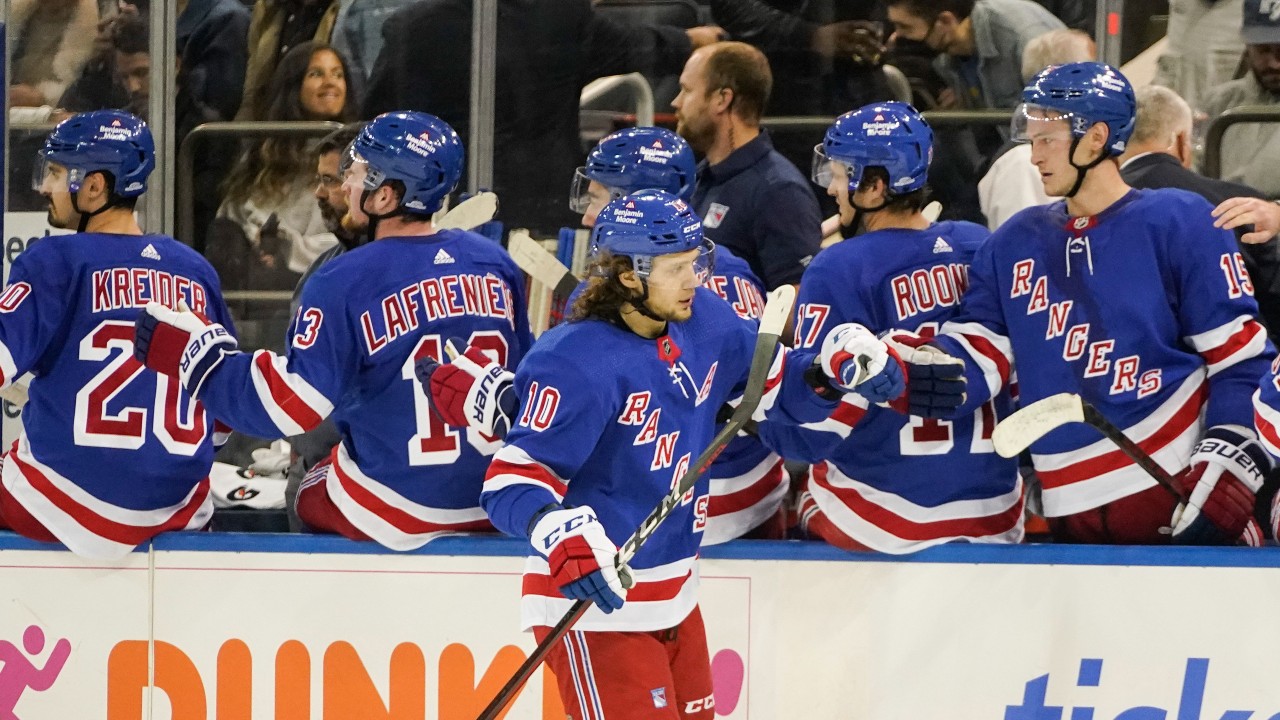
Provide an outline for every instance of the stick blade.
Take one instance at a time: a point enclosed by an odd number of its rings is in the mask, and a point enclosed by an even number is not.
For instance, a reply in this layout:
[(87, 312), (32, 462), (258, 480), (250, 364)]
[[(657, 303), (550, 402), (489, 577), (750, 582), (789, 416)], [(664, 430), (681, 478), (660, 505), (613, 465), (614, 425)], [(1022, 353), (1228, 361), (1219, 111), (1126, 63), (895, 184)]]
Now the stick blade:
[(1043, 399), (1022, 408), (1000, 422), (994, 430), (992, 438), (996, 452), (1006, 458), (1014, 457), (1045, 435), (1064, 424), (1084, 421), (1083, 404), (1079, 395), (1072, 393), (1061, 393)]
[(931, 223), (936, 222), (943, 209), (942, 205), (937, 201), (931, 201), (922, 211), (922, 215)]
[(535, 280), (551, 290), (558, 299), (567, 298), (578, 285), (578, 279), (553, 255), (529, 235), (527, 231), (517, 230), (509, 234), (507, 251), (518, 267)]
[(796, 295), (796, 289), (790, 285), (783, 285), (768, 293), (766, 304), (760, 323), (759, 333), (780, 336), (791, 314)]
[(435, 224), (438, 229), (456, 229), (471, 230), (493, 219), (498, 209), (498, 199), (496, 193), (485, 191), (476, 194), (451, 209)]

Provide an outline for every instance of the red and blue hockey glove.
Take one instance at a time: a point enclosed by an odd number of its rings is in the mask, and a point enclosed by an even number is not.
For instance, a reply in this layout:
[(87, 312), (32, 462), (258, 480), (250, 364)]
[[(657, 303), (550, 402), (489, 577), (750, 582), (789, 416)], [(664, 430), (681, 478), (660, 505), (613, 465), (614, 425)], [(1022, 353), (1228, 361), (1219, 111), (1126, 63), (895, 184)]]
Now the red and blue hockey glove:
[(552, 583), (566, 598), (591, 601), (606, 614), (623, 607), (630, 582), (630, 571), (627, 567), (616, 568), (614, 564), (617, 548), (607, 535), (593, 510), (588, 505), (574, 508), (553, 510), (542, 515), (534, 525), (530, 538), (533, 549), (548, 560)]
[(902, 365), (883, 342), (862, 325), (855, 323), (846, 323), (834, 326), (824, 338), (817, 361), (826, 375), (838, 390), (858, 392), (872, 402), (882, 402), (898, 397), (904, 391), (904, 378)]
[(965, 402), (967, 395), (967, 380), (964, 375), (965, 365), (963, 360), (949, 355), (937, 347), (927, 344), (927, 339), (906, 331), (891, 331), (883, 339), (891, 355), (901, 363), (905, 370), (905, 393), (890, 400), (890, 406), (899, 412), (920, 417), (948, 417)]
[(1256, 495), (1271, 467), (1271, 460), (1250, 430), (1233, 425), (1211, 427), (1194, 447), (1189, 467), (1173, 478), (1188, 501), (1176, 507), (1171, 521), (1173, 541), (1178, 544), (1203, 545), (1229, 545), (1237, 542), (1254, 515)]
[(135, 321), (134, 356), (151, 370), (177, 378), (192, 397), (197, 397), (206, 378), (225, 356), (239, 349), (237, 341), (222, 325), (208, 322), (183, 306), (177, 312), (155, 302), (149, 302)]
[[(518, 405), (513, 386), (514, 375), (479, 347), (469, 347), (445, 365), (430, 356), (424, 356), (415, 362), (415, 373), (430, 400), (431, 407), (446, 424), (457, 427), (470, 427), (489, 437), (504, 438), (510, 427)], [(447, 342), (456, 348), (461, 342), (452, 339)]]

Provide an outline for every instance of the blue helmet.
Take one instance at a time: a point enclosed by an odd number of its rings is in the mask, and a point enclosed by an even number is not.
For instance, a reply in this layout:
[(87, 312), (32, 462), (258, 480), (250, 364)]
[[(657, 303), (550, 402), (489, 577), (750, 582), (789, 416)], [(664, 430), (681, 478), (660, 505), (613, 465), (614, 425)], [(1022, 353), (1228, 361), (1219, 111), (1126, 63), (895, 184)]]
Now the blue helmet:
[(406, 190), (400, 204), (403, 209), (416, 214), (430, 214), (440, 209), (444, 199), (456, 186), (462, 175), (465, 156), (464, 148), (454, 129), (435, 116), (423, 112), (403, 111), (382, 114), (367, 124), (353, 142), (344, 160), (345, 168), (353, 162), (366, 162), (368, 167), (364, 183), (365, 190), (375, 190), (387, 181), (396, 180), (404, 184)]
[(39, 155), (34, 183), (38, 191), (43, 183), (47, 163), (55, 163), (68, 169), (68, 188), (73, 196), (77, 193), (84, 178), (95, 172), (109, 172), (114, 180), (113, 193), (120, 198), (135, 198), (146, 192), (148, 176), (155, 167), (153, 138), (146, 123), (132, 114), (117, 110), (101, 110), (76, 114), (58, 124), (46, 139)]
[(593, 257), (599, 258), (606, 253), (630, 257), (638, 275), (646, 278), (652, 269), (652, 260), (655, 256), (680, 253), (697, 249), (702, 251), (695, 267), (698, 274), (709, 274), (714, 265), (714, 244), (703, 236), (701, 220), (681, 198), (661, 190), (641, 190), (608, 203), (600, 213), (593, 228), (591, 249)]
[(1027, 122), (1038, 118), (1028, 115), (1031, 110), (1052, 111), (1045, 119), (1069, 119), (1072, 137), (1080, 139), (1094, 123), (1104, 123), (1110, 131), (1105, 153), (1114, 156), (1122, 154), (1135, 126), (1137, 105), (1134, 90), (1126, 77), (1113, 67), (1099, 62), (1077, 62), (1047, 68), (1034, 77), (1022, 92), (1022, 104), (1015, 113), (1012, 123), (1012, 138), (1027, 141)]
[(815, 183), (827, 188), (831, 181), (830, 163), (837, 160), (847, 167), (850, 193), (855, 190), (868, 167), (883, 167), (888, 173), (888, 195), (902, 195), (925, 187), (933, 152), (933, 134), (929, 125), (910, 104), (895, 101), (871, 104), (840, 116), (828, 130), (821, 145), (816, 146), (812, 177)]
[(685, 140), (673, 132), (660, 127), (638, 127), (621, 130), (603, 138), (590, 153), (585, 166), (577, 169), (570, 197), (570, 208), (575, 212), (586, 212), (591, 203), (588, 191), (589, 181), (595, 181), (609, 190), (611, 200), (644, 189), (661, 190), (679, 197), (686, 202), (691, 201), (696, 179), (696, 162), (693, 151)]

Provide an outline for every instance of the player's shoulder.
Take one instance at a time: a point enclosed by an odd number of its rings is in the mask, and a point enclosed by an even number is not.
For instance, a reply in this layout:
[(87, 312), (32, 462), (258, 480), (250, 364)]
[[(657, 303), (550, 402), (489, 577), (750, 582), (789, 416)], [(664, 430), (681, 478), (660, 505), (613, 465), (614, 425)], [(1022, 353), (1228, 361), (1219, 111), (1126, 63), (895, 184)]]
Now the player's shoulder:
[(1030, 206), (1015, 213), (989, 235), (987, 245), (993, 249), (1012, 245), (1016, 247), (1025, 245), (1030, 240), (1043, 237), (1046, 233), (1064, 229), (1067, 225), (1069, 218), (1064, 201), (1059, 200), (1042, 205)]
[(1177, 223), (1193, 218), (1203, 221), (1209, 218), (1213, 207), (1202, 195), (1188, 190), (1177, 188), (1158, 188), (1156, 189), (1134, 189), (1135, 196), (1131, 203), (1131, 211), (1149, 219), (1162, 218)]
[(590, 371), (593, 358), (598, 358), (602, 348), (617, 348), (622, 333), (626, 332), (607, 322), (594, 318), (585, 318), (562, 323), (541, 334), (520, 363), (520, 370), (542, 377), (578, 377), (583, 382), (590, 383), (599, 378), (600, 373)]
[(471, 231), (459, 229), (439, 230), (435, 237), (447, 246), (454, 246), (465, 249), (465, 257), (468, 262), (484, 265), (500, 266), (505, 269), (515, 267), (514, 262), (508, 253), (500, 244), (481, 234)]
[(984, 225), (962, 220), (952, 220), (934, 223), (928, 230), (936, 234), (956, 241), (963, 244), (976, 245), (984, 241), (991, 235), (991, 231)]

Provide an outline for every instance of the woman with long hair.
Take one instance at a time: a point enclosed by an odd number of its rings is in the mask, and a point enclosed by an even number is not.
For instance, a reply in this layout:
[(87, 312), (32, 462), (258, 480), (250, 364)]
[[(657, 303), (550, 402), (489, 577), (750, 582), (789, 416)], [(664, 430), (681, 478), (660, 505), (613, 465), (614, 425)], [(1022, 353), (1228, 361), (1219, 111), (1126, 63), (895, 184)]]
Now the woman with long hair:
[[(234, 223), (244, 234), (257, 262), (251, 262), (273, 274), (284, 272), (286, 276), (269, 284), (294, 281), (320, 253), (338, 241), (327, 229), (313, 194), (315, 173), (314, 141), (294, 138), (270, 138), (253, 144), (230, 172), (224, 184), (225, 196), (217, 218)], [(309, 121), (324, 120), (346, 122), (354, 120), (359, 103), (345, 57), (329, 45), (305, 41), (284, 54), (272, 78), (267, 121)], [(263, 283), (251, 282), (259, 288)]]

